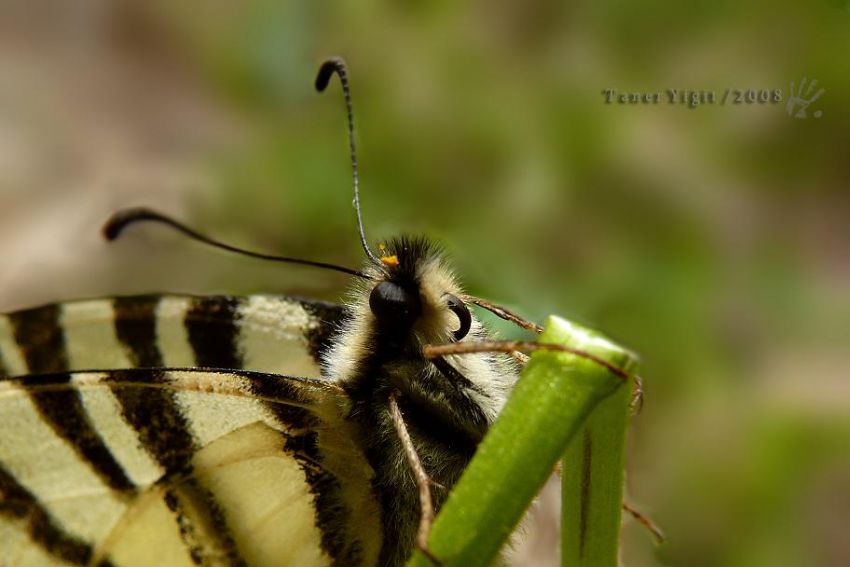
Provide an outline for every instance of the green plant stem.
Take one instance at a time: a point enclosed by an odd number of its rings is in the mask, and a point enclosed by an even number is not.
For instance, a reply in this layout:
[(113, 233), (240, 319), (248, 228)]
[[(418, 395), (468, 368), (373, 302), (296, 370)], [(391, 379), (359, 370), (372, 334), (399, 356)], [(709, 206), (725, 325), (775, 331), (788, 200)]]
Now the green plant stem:
[(562, 461), (561, 566), (617, 566), (624, 477), (624, 447), (631, 395), (631, 388), (619, 388), (615, 393), (600, 402), (593, 410), (578, 435), (573, 438)]
[[(430, 550), (447, 566), (473, 567), (490, 565), (506, 540), (570, 443), (596, 405), (612, 393), (628, 391), (624, 380), (590, 359), (563, 352), (537, 351), (532, 356), (502, 413), (479, 447), (474, 458), (453, 490), (434, 523), (429, 541)], [(549, 318), (538, 342), (563, 344), (597, 356), (627, 372), (636, 364), (634, 356), (596, 333), (554, 316)], [(431, 566), (431, 562), (417, 551), (408, 564), (414, 566)]]

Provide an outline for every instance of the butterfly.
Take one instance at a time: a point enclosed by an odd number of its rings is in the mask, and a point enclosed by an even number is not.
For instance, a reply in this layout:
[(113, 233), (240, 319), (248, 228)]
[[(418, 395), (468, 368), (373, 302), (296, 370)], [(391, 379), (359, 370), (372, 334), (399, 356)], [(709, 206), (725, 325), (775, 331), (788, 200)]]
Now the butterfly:
[(334, 74), (340, 78), (347, 110), (357, 226), (366, 259), (360, 271), (315, 261), (253, 253), (216, 241), (150, 209), (129, 209), (113, 215), (103, 232), (112, 241), (133, 223), (157, 221), (209, 245), (258, 257), (342, 271), (353, 277), (348, 299), (342, 305), (286, 296), (206, 296), (152, 295), (66, 302), (0, 315), (0, 556), (9, 565), (402, 565), (416, 545), (426, 551), (427, 520), (440, 507), (505, 402), (519, 374), (523, 356), (510, 350), (426, 356), (426, 346), (492, 341), (493, 335), (469, 309), (473, 303), (532, 330), (537, 328), (503, 308), (465, 294), (438, 246), (424, 238), (404, 236), (385, 241), (376, 255), (366, 240), (361, 216), (351, 100), (345, 64), (337, 57), (322, 64), (315, 86), (322, 92)]

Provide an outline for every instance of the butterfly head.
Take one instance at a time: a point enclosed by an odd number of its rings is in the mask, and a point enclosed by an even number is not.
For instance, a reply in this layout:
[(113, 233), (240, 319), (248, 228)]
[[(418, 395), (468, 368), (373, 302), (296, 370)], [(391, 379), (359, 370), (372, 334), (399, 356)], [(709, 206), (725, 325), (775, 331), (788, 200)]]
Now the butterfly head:
[(400, 237), (380, 245), (380, 265), (371, 265), (367, 267), (371, 289), (368, 296), (368, 306), (375, 329), (379, 332), (398, 336), (413, 332), (427, 342), (461, 341), (469, 332), (473, 321), (471, 313), (460, 297), (462, 293), (451, 271), (446, 265), (440, 248), (427, 239), (414, 237)]

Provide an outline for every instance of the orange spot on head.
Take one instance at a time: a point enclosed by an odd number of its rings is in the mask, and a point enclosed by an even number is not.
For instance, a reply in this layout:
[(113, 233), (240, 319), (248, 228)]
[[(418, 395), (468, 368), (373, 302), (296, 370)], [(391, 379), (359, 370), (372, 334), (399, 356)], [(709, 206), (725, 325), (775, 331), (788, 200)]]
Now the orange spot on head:
[(383, 264), (389, 267), (395, 266), (399, 266), (399, 261), (397, 255), (392, 255), (390, 256), (382, 256), (380, 259)]

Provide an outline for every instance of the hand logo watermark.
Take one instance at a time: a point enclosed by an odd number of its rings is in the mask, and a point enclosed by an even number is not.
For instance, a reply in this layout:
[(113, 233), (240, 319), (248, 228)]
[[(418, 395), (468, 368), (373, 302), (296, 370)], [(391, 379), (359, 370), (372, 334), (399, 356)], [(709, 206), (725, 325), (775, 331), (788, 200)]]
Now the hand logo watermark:
[[(804, 119), (808, 118), (807, 108), (826, 91), (823, 87), (812, 95), (812, 92), (818, 83), (817, 79), (813, 79), (806, 88), (807, 79), (804, 77), (800, 83), (799, 87), (795, 92), (795, 85), (793, 80), (790, 85), (790, 95), (786, 103), (786, 113), (790, 116), (800, 119)], [(816, 110), (812, 114), (815, 118), (819, 118), (823, 115), (821, 110)]]

